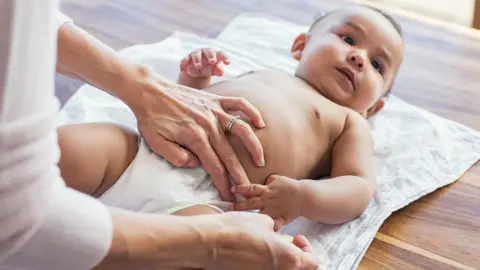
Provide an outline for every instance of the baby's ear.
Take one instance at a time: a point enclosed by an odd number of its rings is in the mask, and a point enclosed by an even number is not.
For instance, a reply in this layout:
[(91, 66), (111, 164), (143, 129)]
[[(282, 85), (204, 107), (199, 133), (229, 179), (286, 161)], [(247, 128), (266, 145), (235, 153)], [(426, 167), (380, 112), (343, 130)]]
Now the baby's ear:
[(291, 48), (291, 53), (294, 59), (295, 59), (298, 61), (301, 59), (302, 53), (304, 49), (308, 39), (308, 34), (306, 33), (300, 33), (296, 38)]
[(366, 112), (366, 116), (369, 117), (375, 114), (380, 111), (384, 107), (385, 103), (385, 101), (383, 97), (382, 97)]

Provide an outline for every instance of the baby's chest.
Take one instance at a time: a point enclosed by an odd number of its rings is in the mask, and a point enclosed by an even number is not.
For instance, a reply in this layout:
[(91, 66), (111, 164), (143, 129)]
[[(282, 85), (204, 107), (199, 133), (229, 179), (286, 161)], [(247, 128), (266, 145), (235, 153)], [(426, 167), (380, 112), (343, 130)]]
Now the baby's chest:
[(303, 163), (308, 174), (307, 178), (319, 178), (329, 176), (331, 171), (332, 158), (332, 153), (334, 145), (342, 133), (344, 127), (347, 114), (342, 110), (328, 105), (322, 106), (322, 103), (318, 103), (314, 106), (312, 106), (310, 115), (308, 115), (311, 132), (309, 132), (309, 136), (304, 136), (301, 141), (305, 145), (303, 145), (305, 153), (304, 154), (305, 159)]

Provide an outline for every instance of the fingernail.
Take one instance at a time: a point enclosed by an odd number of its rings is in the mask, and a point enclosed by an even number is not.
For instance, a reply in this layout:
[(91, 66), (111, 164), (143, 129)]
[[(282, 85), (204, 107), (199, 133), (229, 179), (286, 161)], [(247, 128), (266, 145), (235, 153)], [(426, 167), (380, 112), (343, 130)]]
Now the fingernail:
[(259, 162), (259, 166), (263, 166), (261, 167), (265, 166), (265, 161), (263, 157), (262, 158)]
[(194, 160), (190, 160), (187, 164), (187, 166), (193, 168), (193, 167), (197, 167), (198, 166), (197, 161), (193, 159)]
[(263, 129), (266, 125), (263, 119), (260, 121), (260, 124)]
[(235, 187), (232, 187), (231, 190), (232, 193), (235, 193)]
[(209, 62), (213, 64), (214, 62), (215, 64), (215, 60), (216, 59), (212, 58), (207, 59), (209, 60)]

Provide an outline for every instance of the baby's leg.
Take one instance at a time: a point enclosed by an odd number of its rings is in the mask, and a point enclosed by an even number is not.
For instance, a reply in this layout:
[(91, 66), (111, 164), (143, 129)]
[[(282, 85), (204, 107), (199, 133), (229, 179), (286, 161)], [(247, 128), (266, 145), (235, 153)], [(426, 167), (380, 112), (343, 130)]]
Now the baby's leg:
[(115, 183), (133, 160), (138, 150), (138, 137), (134, 132), (113, 124), (101, 123), (89, 123), (85, 124), (68, 125), (58, 128), (58, 138), (61, 154), (59, 165), (62, 176), (68, 186), (85, 193), (98, 197)]

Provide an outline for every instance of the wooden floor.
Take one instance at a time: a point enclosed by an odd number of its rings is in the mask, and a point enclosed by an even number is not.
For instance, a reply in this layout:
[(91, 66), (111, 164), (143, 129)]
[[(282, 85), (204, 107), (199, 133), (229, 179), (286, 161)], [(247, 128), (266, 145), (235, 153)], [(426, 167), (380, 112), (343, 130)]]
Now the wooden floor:
[[(480, 269), (480, 164), (476, 164), (457, 182), (419, 200), (393, 214), (381, 228), (361, 264), (359, 269)], [(174, 30), (189, 31), (207, 37), (215, 37), (229, 21), (242, 12), (264, 12), (299, 23), (308, 24), (313, 15), (320, 10), (328, 10), (341, 6), (343, 1), (313, 0), (148, 0), (63, 0), (61, 8), (65, 13), (73, 18), (77, 24), (116, 49), (138, 43), (156, 42), (170, 35)], [(428, 24), (404, 14), (396, 16), (404, 27), (407, 46), (406, 58), (396, 85), (395, 94), (406, 101), (442, 116), (480, 130), (480, 33), (475, 31), (436, 23)], [(56, 85), (59, 98), (64, 102), (80, 83), (58, 76)]]

